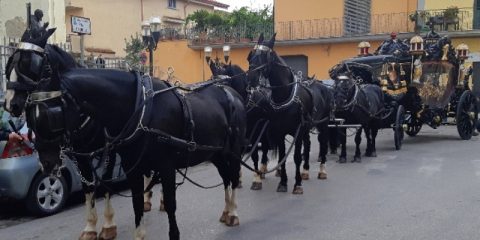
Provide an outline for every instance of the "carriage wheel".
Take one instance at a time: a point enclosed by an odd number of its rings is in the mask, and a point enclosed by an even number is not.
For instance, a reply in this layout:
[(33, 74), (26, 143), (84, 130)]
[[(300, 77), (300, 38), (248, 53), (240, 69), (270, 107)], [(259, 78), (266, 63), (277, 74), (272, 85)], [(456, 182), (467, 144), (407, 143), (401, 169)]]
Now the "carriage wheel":
[(416, 136), (420, 131), (422, 127), (423, 124), (422, 123), (418, 118), (414, 116), (415, 115), (411, 113), (408, 115), (410, 115), (407, 121), (406, 120), (407, 128), (405, 132), (408, 133), (406, 134), (412, 137)]
[(476, 103), (475, 98), (471, 91), (467, 90), (461, 96), (457, 106), (456, 120), (458, 133), (463, 140), (468, 140), (472, 137), (474, 130), (476, 124), (478, 119), (478, 112), (476, 109)]
[(402, 142), (404, 137), (404, 133), (403, 124), (405, 120), (405, 111), (403, 105), (399, 105), (397, 111), (396, 117), (395, 119), (394, 132), (395, 148), (396, 150), (400, 150), (402, 146)]

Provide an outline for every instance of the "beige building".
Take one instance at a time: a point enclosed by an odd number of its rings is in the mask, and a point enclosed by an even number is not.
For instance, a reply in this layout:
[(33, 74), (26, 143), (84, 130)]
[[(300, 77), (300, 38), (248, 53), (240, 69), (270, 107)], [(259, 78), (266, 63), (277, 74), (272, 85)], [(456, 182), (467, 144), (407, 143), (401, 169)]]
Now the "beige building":
[(26, 3), (31, 2), (32, 15), (35, 9), (41, 9), (44, 13), (43, 22), (49, 22), (51, 27), (56, 27), (57, 29), (55, 33), (51, 38), (51, 42), (56, 43), (65, 42), (66, 37), (65, 20), (65, 5), (63, 0), (2, 0), (0, 3), (0, 43), (3, 44), (3, 38), (20, 38), (26, 27)]
[(71, 41), (73, 52), (79, 52), (80, 40), (78, 35), (71, 32), (71, 16), (79, 16), (91, 19), (91, 35), (85, 35), (85, 42), (86, 54), (93, 53), (95, 56), (101, 53), (108, 56), (124, 56), (125, 39), (129, 39), (131, 35), (140, 34), (142, 21), (148, 20), (152, 17), (160, 17), (162, 21), (162, 28), (166, 28), (179, 34), (183, 34), (183, 27), (187, 16), (197, 10), (202, 9), (213, 11), (214, 7), (226, 9), (229, 6), (213, 0), (104, 0), (98, 1), (88, 0), (65, 0), (65, 23), (67, 31), (67, 40)]

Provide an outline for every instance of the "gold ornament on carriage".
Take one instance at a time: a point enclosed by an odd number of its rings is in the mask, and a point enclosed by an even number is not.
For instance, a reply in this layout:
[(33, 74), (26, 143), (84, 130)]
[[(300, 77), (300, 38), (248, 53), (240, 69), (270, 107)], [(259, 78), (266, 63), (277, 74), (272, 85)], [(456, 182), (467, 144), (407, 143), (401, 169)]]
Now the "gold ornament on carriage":
[(369, 50), (371, 46), (369, 42), (365, 41), (363, 41), (358, 44), (359, 53), (358, 56), (368, 56), (369, 54)]
[(422, 37), (417, 35), (417, 36), (412, 37), (410, 41), (410, 51), (409, 51), (411, 55), (423, 55), (425, 50), (424, 49), (424, 41)]

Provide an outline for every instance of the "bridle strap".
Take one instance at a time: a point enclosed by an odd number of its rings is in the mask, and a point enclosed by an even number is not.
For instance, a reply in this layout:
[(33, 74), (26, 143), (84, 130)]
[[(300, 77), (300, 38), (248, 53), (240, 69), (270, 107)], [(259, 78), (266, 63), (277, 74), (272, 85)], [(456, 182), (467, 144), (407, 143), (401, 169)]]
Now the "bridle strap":
[(45, 52), (44, 48), (41, 47), (32, 43), (24, 42), (20, 42), (17, 48), (18, 49), (30, 51), (33, 51), (44, 54), (43, 53)]

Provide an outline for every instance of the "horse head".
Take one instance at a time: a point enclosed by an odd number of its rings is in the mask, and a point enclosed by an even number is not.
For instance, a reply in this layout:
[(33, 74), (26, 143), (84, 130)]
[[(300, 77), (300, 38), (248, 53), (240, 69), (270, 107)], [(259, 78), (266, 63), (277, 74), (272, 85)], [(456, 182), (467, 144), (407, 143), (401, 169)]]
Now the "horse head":
[(18, 47), (12, 56), (8, 60), (6, 68), (7, 81), (7, 88), (5, 100), (5, 109), (10, 112), (13, 116), (20, 116), (24, 109), (28, 97), (31, 92), (45, 88), (44, 83), (40, 80), (48, 74), (48, 58), (45, 50), (48, 38), (54, 33), (55, 29), (50, 29), (41, 33), (35, 31), (27, 30), (24, 33)]
[(59, 156), (60, 149), (60, 145), (63, 141), (65, 126), (62, 95), (60, 83), (60, 73), (72, 67), (76, 66), (74, 59), (61, 49), (55, 46), (47, 44), (47, 39), (56, 31), (54, 29), (40, 31), (30, 30), (25, 31), (17, 49), (8, 61), (7, 68), (7, 90), (5, 100), (5, 109), (10, 112), (13, 116), (19, 116), (25, 111), (27, 122), (29, 127), (35, 134), (35, 146), (39, 153), (39, 158), (45, 172), (50, 173), (61, 164), (61, 160)]
[(260, 80), (263, 79), (268, 79), (272, 66), (272, 64), (279, 58), (273, 50), (275, 42), (275, 38), (276, 34), (274, 34), (269, 42), (264, 42), (264, 37), (263, 32), (259, 38), (257, 43), (248, 55), (247, 60), (249, 62), (248, 83), (251, 88), (255, 88), (261, 85)]
[(354, 95), (357, 90), (357, 86), (355, 82), (351, 76), (344, 75), (340, 75), (335, 79), (334, 92), (334, 100), (336, 108), (341, 110), (342, 109), (346, 109), (354, 99), (355, 97)]

